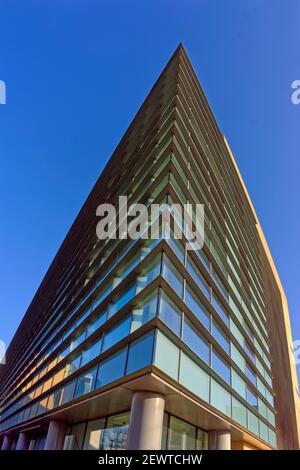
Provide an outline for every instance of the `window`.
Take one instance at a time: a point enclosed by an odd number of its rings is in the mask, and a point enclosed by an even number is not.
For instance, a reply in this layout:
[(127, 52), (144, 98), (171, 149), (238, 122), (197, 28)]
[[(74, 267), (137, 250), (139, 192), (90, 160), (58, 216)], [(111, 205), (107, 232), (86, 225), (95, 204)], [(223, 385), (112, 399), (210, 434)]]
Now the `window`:
[(265, 386), (259, 378), (257, 378), (257, 388), (260, 393), (264, 396), (266, 395), (266, 388)]
[(84, 340), (86, 336), (86, 331), (85, 331), (83, 332), (82, 332), (74, 338), (72, 339), (70, 347), (70, 352), (72, 351), (81, 344)]
[(256, 395), (247, 387), (246, 398), (248, 403), (252, 406), (256, 408), (257, 408), (258, 404), (258, 400)]
[(245, 350), (250, 359), (255, 363), (255, 357), (254, 353), (252, 349), (247, 341), (245, 341), (245, 346), (244, 344)]
[(229, 354), (230, 350), (230, 343), (228, 339), (225, 334), (225, 333), (222, 332), (221, 328), (217, 325), (215, 321), (213, 319), (212, 326), (212, 335), (216, 340), (221, 347)]
[(204, 278), (194, 262), (190, 256), (188, 256), (187, 267), (187, 269), (190, 274), (199, 287), (207, 298), (210, 299), (210, 287)]
[(241, 378), (239, 374), (236, 373), (234, 369), (232, 369), (231, 373), (232, 383), (232, 387), (239, 395), (245, 399), (246, 397), (246, 385), (245, 381)]
[(277, 443), (276, 438), (276, 433), (272, 430), (269, 428), (269, 443), (274, 447), (276, 447)]
[(92, 311), (94, 311), (103, 300), (109, 295), (112, 290), (112, 285), (110, 284), (108, 285), (106, 285), (102, 290), (101, 288), (101, 293), (99, 293), (99, 297), (94, 301), (92, 307)]
[(196, 427), (180, 419), (171, 416), (170, 419), (167, 448), (171, 450), (195, 450), (196, 446)]
[(127, 351), (127, 348), (125, 348), (114, 355), (110, 357), (104, 362), (100, 363), (98, 373), (96, 384), (96, 388), (99, 388), (107, 384), (124, 376)]
[(67, 384), (62, 388), (61, 393), (59, 405), (62, 405), (72, 400), (73, 398), (75, 388), (75, 384), (76, 382), (74, 379), (73, 381)]
[(183, 341), (208, 365), (210, 364), (210, 345), (196, 329), (189, 320), (186, 319), (184, 323), (183, 337)]
[(245, 370), (245, 361), (243, 357), (236, 347), (235, 347), (233, 343), (231, 341), (231, 357), (232, 359), (239, 368), (244, 372)]
[(127, 363), (127, 367), (126, 374), (129, 374), (145, 367), (151, 364), (152, 360), (153, 347), (154, 339), (154, 333), (153, 331), (139, 339), (131, 344), (129, 348)]
[(228, 293), (228, 292), (220, 278), (214, 270), (213, 269), (212, 276), (213, 278), (225, 299), (228, 301), (229, 296)]
[(255, 373), (254, 372), (250, 366), (246, 363), (246, 369), (245, 371), (248, 378), (256, 387), (257, 382)]
[(160, 255), (154, 259), (147, 267), (147, 269), (143, 270), (139, 276), (137, 280), (137, 293), (138, 293), (152, 282), (160, 274), (161, 260), (161, 255)]
[(83, 450), (99, 450), (101, 446), (101, 441), (105, 424), (105, 418), (88, 422), (84, 441)]
[(249, 410), (247, 410), (247, 414), (248, 420), (247, 418), (248, 425), (248, 429), (257, 435), (259, 435), (259, 431), (258, 418)]
[(171, 330), (173, 330), (179, 337), (181, 334), (181, 314), (180, 310), (176, 307), (175, 303), (169, 299), (165, 293), (160, 289), (159, 310), (159, 316), (161, 320), (169, 326)]
[(115, 326), (105, 333), (104, 336), (102, 347), (102, 352), (106, 350), (118, 342), (122, 339), (129, 335), (130, 331), (131, 323), (131, 316), (127, 316), (125, 319), (120, 322)]
[(180, 367), (180, 375), (179, 379), (180, 383), (190, 390), (196, 395), (208, 402), (209, 400), (209, 375), (204, 371), (193, 361), (186, 355), (182, 352)]
[(101, 444), (101, 449), (106, 450), (125, 450), (127, 441), (129, 421), (129, 412), (118, 414), (119, 415), (110, 416), (107, 420), (106, 426), (103, 432), (103, 436)]
[(86, 372), (78, 378), (75, 390), (75, 394), (74, 398), (76, 398), (88, 393), (94, 390), (95, 383), (97, 371), (97, 367)]
[(28, 417), (32, 418), (36, 416), (37, 415), (38, 405), (39, 407), (39, 402), (37, 402), (33, 404), (30, 409), (30, 416)]
[(81, 424), (73, 425), (71, 428), (71, 433), (66, 436), (64, 444), (64, 450), (81, 450), (82, 448), (84, 436), (86, 425), (85, 423), (79, 423)]
[(163, 261), (163, 276), (165, 279), (180, 297), (182, 297), (183, 289), (183, 279), (181, 275), (179, 274), (177, 270), (165, 255), (164, 254)]
[(240, 402), (233, 397), (232, 398), (232, 418), (246, 428), (247, 424), (247, 410), (245, 406)]
[(213, 348), (212, 355), (212, 368), (226, 383), (230, 384), (230, 368), (229, 366)]
[(275, 428), (275, 415), (268, 407), (267, 410), (267, 418), (270, 424), (272, 424)]
[(179, 349), (177, 346), (158, 330), (157, 331), (155, 356), (155, 360), (154, 362), (157, 367), (172, 377), (177, 380), (178, 378), (179, 354)]
[(81, 357), (81, 355), (79, 355), (72, 360), (66, 364), (64, 378), (68, 377), (70, 375), (79, 369), (80, 365)]
[(108, 314), (108, 318), (109, 318), (126, 305), (135, 295), (136, 291), (136, 287), (135, 283), (133, 283), (113, 301), (110, 305)]
[(266, 441), (268, 441), (268, 426), (261, 420), (259, 420), (259, 433), (260, 437)]
[(156, 316), (157, 311), (157, 307), (158, 295), (156, 290), (155, 294), (152, 294), (138, 304), (136, 308), (133, 309), (132, 316), (131, 333), (152, 319), (152, 318)]
[(221, 304), (217, 299), (215, 295), (213, 293), (212, 298), (212, 304), (216, 311), (225, 323), (228, 327), (230, 322), (229, 320), (229, 316)]
[(105, 323), (107, 315), (107, 312), (104, 312), (99, 315), (97, 315), (97, 317), (87, 325), (87, 337), (91, 335)]
[(48, 410), (52, 410), (58, 407), (60, 396), (61, 389), (57, 389), (51, 394), (50, 394), (47, 405)]
[(185, 301), (189, 308), (206, 328), (208, 330), (210, 330), (210, 317), (208, 313), (206, 311), (203, 305), (197, 298), (193, 291), (187, 286), (186, 288)]
[(171, 229), (170, 238), (166, 239), (168, 244), (180, 260), (183, 265), (184, 263), (184, 249), (180, 241), (179, 240), (174, 238), (174, 234)]
[(213, 406), (219, 410), (223, 413), (229, 416), (231, 416), (231, 397), (230, 393), (225, 390), (220, 384), (213, 379), (211, 379), (211, 405)]
[(238, 328), (231, 318), (230, 319), (230, 329), (233, 335), (242, 347), (243, 349), (244, 347), (244, 338), (242, 334), (240, 332)]
[(195, 252), (208, 272), (210, 271), (210, 263), (207, 257), (202, 249), (198, 250), (195, 250)]
[(88, 347), (88, 349), (83, 350), (82, 354), (82, 358), (81, 367), (82, 367), (86, 364), (91, 361), (100, 354), (101, 342), (101, 340), (99, 340), (97, 341)]

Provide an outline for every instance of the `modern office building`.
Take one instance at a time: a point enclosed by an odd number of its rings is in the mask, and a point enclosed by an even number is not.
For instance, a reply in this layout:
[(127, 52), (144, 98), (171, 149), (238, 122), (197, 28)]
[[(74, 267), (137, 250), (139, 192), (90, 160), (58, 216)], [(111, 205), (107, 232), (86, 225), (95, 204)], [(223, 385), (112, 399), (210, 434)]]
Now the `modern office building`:
[[(299, 449), (298, 394), (296, 373), (292, 358), (292, 339), (286, 298), (254, 209), (229, 147), (217, 124), (185, 51), (180, 45), (161, 74), (102, 173), (61, 246), (24, 317), (7, 351), (7, 364), (1, 366), (0, 385), (1, 402), (0, 445), (6, 449)], [(127, 195), (130, 203), (203, 203), (205, 212), (205, 242), (202, 250), (189, 250), (186, 239), (166, 239), (159, 229), (156, 238), (98, 240), (96, 233), (98, 218), (95, 209), (103, 202), (116, 204), (120, 195)], [(178, 213), (170, 211), (172, 230), (180, 224)]]

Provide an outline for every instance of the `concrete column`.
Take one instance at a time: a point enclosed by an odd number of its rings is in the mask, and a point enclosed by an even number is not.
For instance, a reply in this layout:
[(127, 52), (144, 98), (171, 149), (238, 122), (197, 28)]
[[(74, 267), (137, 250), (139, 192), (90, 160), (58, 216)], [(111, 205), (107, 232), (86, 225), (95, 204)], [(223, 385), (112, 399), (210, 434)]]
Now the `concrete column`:
[(30, 439), (29, 434), (25, 432), (20, 432), (17, 442), (16, 446), (16, 450), (28, 450)]
[(32, 438), (30, 441), (29, 445), (28, 450), (34, 450), (36, 440)]
[(160, 450), (163, 426), (164, 406), (165, 401), (163, 396), (157, 393), (147, 392), (135, 392), (132, 399), (130, 420), (127, 444), (127, 450)]
[(5, 435), (4, 436), (2, 445), (1, 450), (10, 450), (12, 446), (13, 442), (13, 437), (7, 434)]
[(63, 449), (63, 446), (66, 433), (67, 429), (67, 424), (64, 422), (55, 420), (51, 420), (53, 421), (50, 421), (47, 435), (44, 450), (59, 450)]
[(230, 431), (224, 430), (220, 431), (209, 431), (208, 436), (208, 449), (211, 450), (231, 450), (231, 435)]

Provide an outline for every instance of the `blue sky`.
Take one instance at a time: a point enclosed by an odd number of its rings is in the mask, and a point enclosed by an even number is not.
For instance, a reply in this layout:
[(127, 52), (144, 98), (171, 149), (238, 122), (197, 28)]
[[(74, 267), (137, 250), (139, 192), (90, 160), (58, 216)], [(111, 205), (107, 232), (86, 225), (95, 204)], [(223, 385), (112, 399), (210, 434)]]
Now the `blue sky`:
[(255, 206), (288, 297), (294, 337), (300, 339), (299, 253), (298, 244), (300, 237), (299, 203), (300, 145), (300, 106), (291, 104), (291, 82), (300, 78), (299, 41), (300, 2), (296, 0), (285, 2), (277, 0), (146, 0), (142, 1), (92, 0), (0, 0), (1, 19), (0, 38), (0, 78), (7, 84), (7, 104), (0, 107), (0, 179), (1, 221), (0, 242), (1, 252), (0, 275), (0, 339), (9, 342), (66, 233), (98, 176), (148, 91), (179, 42), (184, 43), (220, 126), (228, 139)]

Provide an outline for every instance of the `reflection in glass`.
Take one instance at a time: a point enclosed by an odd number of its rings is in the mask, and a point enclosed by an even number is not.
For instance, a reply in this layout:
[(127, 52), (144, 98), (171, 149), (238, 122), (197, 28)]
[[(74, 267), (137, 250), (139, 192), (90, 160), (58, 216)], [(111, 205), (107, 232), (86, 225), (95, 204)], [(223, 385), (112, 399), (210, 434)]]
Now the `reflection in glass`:
[(117, 450), (126, 449), (126, 443), (128, 434), (129, 416), (129, 411), (115, 416), (110, 416), (107, 420), (106, 427), (102, 435), (101, 449), (106, 450)]

